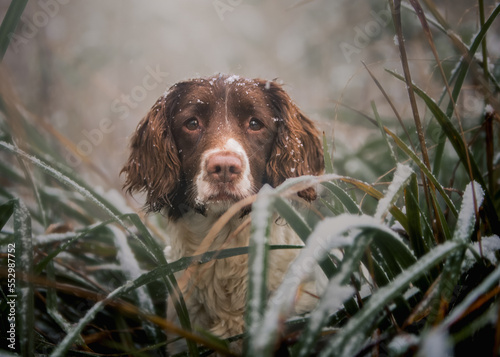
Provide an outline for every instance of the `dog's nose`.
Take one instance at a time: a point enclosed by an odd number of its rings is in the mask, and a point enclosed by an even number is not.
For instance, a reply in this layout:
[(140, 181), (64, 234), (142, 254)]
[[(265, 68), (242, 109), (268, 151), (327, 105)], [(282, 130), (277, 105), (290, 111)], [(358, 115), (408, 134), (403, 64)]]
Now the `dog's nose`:
[(242, 163), (240, 159), (236, 156), (228, 154), (215, 154), (210, 157), (207, 162), (207, 172), (210, 178), (219, 182), (223, 183), (227, 183), (235, 181), (242, 173)]

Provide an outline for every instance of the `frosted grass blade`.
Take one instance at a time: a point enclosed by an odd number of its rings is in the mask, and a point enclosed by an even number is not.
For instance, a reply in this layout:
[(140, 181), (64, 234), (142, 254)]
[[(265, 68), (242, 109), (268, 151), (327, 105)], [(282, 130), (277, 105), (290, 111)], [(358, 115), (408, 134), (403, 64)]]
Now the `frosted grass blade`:
[[(109, 229), (113, 232), (115, 245), (117, 249), (117, 257), (121, 268), (121, 272), (125, 277), (127, 281), (135, 280), (144, 273), (139, 265), (123, 231), (114, 226), (110, 226)], [(136, 306), (147, 314), (154, 314), (154, 304), (145, 286), (141, 286), (133, 290), (133, 294), (135, 295)], [(149, 335), (158, 339), (157, 332), (150, 323), (144, 322), (143, 325), (145, 332)]]
[(343, 302), (353, 294), (353, 288), (347, 285), (350, 280), (351, 275), (359, 269), (359, 263), (363, 254), (365, 253), (366, 248), (370, 243), (374, 233), (370, 230), (365, 230), (355, 237), (352, 245), (346, 248), (346, 252), (336, 275), (330, 279), (327, 288), (315, 310), (311, 312), (309, 321), (306, 327), (302, 332), (297, 348), (297, 352), (292, 354), (292, 356), (303, 357), (309, 356), (314, 349), (315, 344), (322, 328), (328, 320), (330, 315), (340, 308)]
[(28, 1), (29, 0), (12, 0), (9, 7), (0, 27), (0, 62), (1, 62), (6, 52), (10, 42), (12, 34), (14, 33), (18, 23), (19, 23), (22, 14)]
[(434, 185), (447, 205), (454, 216), (457, 217), (458, 215), (457, 209), (444, 190), (442, 186), (433, 174), (429, 171), (425, 165), (415, 153), (399, 138), (396, 135), (386, 128), (386, 132), (391, 136), (399, 148), (410, 157), (415, 164), (423, 171), (425, 175)]
[(413, 218), (408, 220), (408, 234), (410, 242), (410, 245), (417, 257), (421, 257), (430, 250), (426, 243), (423, 234), (421, 224), (421, 214), (419, 206), (419, 199), (418, 184), (416, 174), (413, 174), (408, 185), (405, 190), (405, 204), (407, 217), (411, 217)]
[(374, 217), (376, 219), (383, 220), (385, 216), (396, 200), (399, 194), (404, 188), (408, 183), (413, 172), (410, 167), (402, 164), (397, 164), (396, 173), (395, 171), (393, 180), (389, 186), (386, 193), (383, 198), (379, 201)]
[(464, 244), (453, 241), (450, 241), (433, 249), (433, 250), (425, 255), (409, 268), (402, 273), (390, 284), (380, 289), (375, 293), (371, 297), (360, 311), (354, 316), (349, 321), (332, 339), (327, 346), (321, 352), (319, 356), (324, 357), (333, 355), (341, 357), (350, 357), (355, 355), (361, 349), (365, 342), (367, 337), (374, 327), (374, 322), (378, 315), (390, 302), (401, 294), (408, 287), (411, 282), (416, 280), (429, 271), (450, 254), (462, 248)]
[(316, 264), (326, 257), (331, 250), (352, 245), (354, 237), (344, 234), (353, 230), (357, 232), (360, 230), (373, 229), (392, 235), (396, 234), (388, 228), (380, 224), (371, 217), (345, 214), (337, 217), (326, 218), (317, 225), (296, 259), (290, 266), (281, 285), (269, 300), (264, 315), (255, 330), (249, 331), (249, 344), (252, 348), (250, 355), (270, 355), (276, 341), (277, 333), (280, 329), (280, 325), (293, 306), (298, 289), (302, 281), (315, 271)]
[(10, 200), (0, 206), (0, 231), (4, 226), (13, 214), (16, 200)]
[[(269, 186), (264, 186), (258, 194), (257, 199), (252, 206), (252, 213), (251, 234), (249, 248), (248, 298), (246, 310), (246, 329), (249, 335), (253, 336), (257, 334), (262, 320), (267, 298), (267, 282), (268, 254), (270, 226), (272, 215), (271, 207), (274, 202), (274, 190)], [(255, 356), (255, 344), (247, 339), (245, 343), (246, 356)], [(268, 354), (272, 351), (268, 349), (264, 354)]]
[(471, 238), (476, 220), (474, 204), (474, 196), (473, 191), (475, 191), (475, 195), (477, 206), (480, 206), (484, 197), (484, 192), (478, 183), (472, 182), (466, 189), (464, 195), (460, 212), (453, 236), (452, 240), (456, 242), (464, 244), (463, 249), (450, 256), (445, 263), (440, 279), (438, 289), (441, 299), (437, 299), (432, 307), (431, 316), (429, 320), (429, 324), (439, 322), (442, 318), (440, 313), (442, 302), (447, 306), (451, 299), (456, 283), (460, 277), (462, 264), (465, 254), (466, 244), (471, 243)]
[(337, 197), (350, 214), (362, 214), (361, 210), (355, 201), (341, 188), (333, 182), (323, 182), (322, 185), (328, 189), (333, 195)]
[[(291, 204), (287, 202), (283, 199), (278, 196), (274, 198), (273, 205), (276, 210), (280, 215), (281, 217), (285, 219), (299, 237), (305, 243), (310, 235), (312, 230), (302, 216), (295, 210)], [(327, 277), (329, 277), (333, 275), (337, 269), (330, 259), (326, 259), (322, 261), (321, 260), (320, 265)]]
[(9, 295), (16, 295), (15, 300), (17, 305), (16, 318), (20, 349), (23, 356), (29, 356), (33, 355), (34, 347), (34, 295), (33, 284), (29, 281), (33, 273), (33, 253), (32, 240), (31, 219), (28, 209), (22, 201), (18, 200), (15, 205), (14, 212), (15, 259), (16, 283), (16, 291), (9, 291)]
[(299, 213), (288, 203), (280, 197), (276, 197), (273, 202), (274, 207), (282, 218), (284, 218), (301, 239), (305, 242), (311, 233), (312, 229)]
[(332, 174), (334, 173), (332, 160), (330, 155), (329, 153), (327, 139), (325, 134), (324, 132), (322, 138), (323, 148), (323, 152), (325, 169), (325, 173), (328, 174)]
[[(459, 95), (461, 93), (462, 87), (474, 57), (492, 24), (500, 12), (500, 4), (495, 7), (495, 8), (489, 17), (474, 38), (471, 45), (466, 53), (462, 57), (459, 65), (452, 75), (452, 76), (457, 78), (452, 92), (453, 101), (449, 102), (446, 112), (446, 117), (450, 118), (454, 110), (453, 103), (456, 103)], [(437, 175), (441, 166), (441, 161), (444, 149), (445, 140), (441, 140), (436, 151), (435, 159), (435, 163), (432, 171)], [(450, 135), (443, 126), (442, 130), (445, 135)]]
[[(424, 101), (429, 109), (434, 115), (445, 132), (464, 166), (468, 168), (468, 161), (470, 163), (472, 174), (471, 180), (477, 181), (483, 188), (485, 192), (485, 212), (492, 227), (494, 232), (498, 235), (500, 232), (500, 221), (497, 214), (493, 200), (487, 188), (481, 172), (476, 162), (471, 154), (467, 155), (465, 151), (468, 150), (464, 145), (460, 135), (451, 122), (449, 118), (429, 96), (422, 90), (415, 85), (412, 85), (415, 91)], [(393, 72), (389, 71), (389, 72), (399, 79), (403, 78)], [(496, 8), (500, 9), (500, 5)]]
[(152, 258), (156, 260), (155, 256), (144, 243), (144, 242), (131, 232), (118, 215), (103, 202), (103, 200), (98, 197), (93, 193), (86, 189), (70, 178), (46, 163), (38, 158), (30, 155), (8, 143), (0, 141), (0, 146), (8, 151), (25, 159), (26, 159), (34, 164), (63, 184), (73, 189), (89, 200), (126, 229), (130, 234), (136, 238), (146, 251), (150, 254)]
[[(392, 146), (390, 144), (387, 138), (387, 135), (384, 130), (384, 126), (383, 125), (375, 103), (372, 99), (371, 103), (372, 109), (379, 128), (384, 142), (388, 148), (392, 159), (395, 165), (398, 161)], [(411, 143), (411, 141), (410, 136), (408, 134), (408, 137)], [(403, 125), (403, 127), (406, 132), (406, 129)]]

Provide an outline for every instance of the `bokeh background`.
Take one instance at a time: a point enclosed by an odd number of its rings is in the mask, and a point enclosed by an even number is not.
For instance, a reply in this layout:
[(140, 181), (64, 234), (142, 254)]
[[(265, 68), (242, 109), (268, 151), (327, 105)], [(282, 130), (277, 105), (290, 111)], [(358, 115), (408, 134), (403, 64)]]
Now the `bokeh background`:
[[(169, 287), (176, 285), (172, 272), (187, 268), (189, 257), (167, 265), (163, 251), (168, 242), (163, 214), (145, 214), (140, 197), (124, 195), (119, 171), (128, 157), (129, 137), (157, 98), (176, 82), (194, 77), (225, 73), (279, 80), (301, 109), (324, 131), (335, 174), (346, 175), (333, 189), (328, 184), (313, 210), (307, 206), (278, 212), (301, 235), (328, 219), (335, 239), (344, 233), (338, 230), (337, 219), (354, 223), (355, 238), (346, 247), (346, 257), (332, 274), (350, 276), (359, 298), (382, 293), (366, 304), (355, 298), (330, 316), (322, 341), (308, 350), (314, 355), (330, 341), (383, 356), (386, 343), (399, 351), (388, 355), (423, 354), (469, 356), (480, 350), (499, 351), (498, 290), (483, 283), (500, 275), (498, 268), (500, 193), (499, 115), (500, 111), (500, 6), (496, 0), (419, 0), (430, 24), (433, 40), (447, 80), (458, 95), (456, 110), (442, 116), (434, 109), (447, 133), (440, 138), (443, 129), (430, 112), (434, 100), (444, 112), (449, 102), (442, 77), (423, 30), (408, 1), (404, 1), (401, 18), (412, 81), (429, 96), (428, 105), (417, 99), (433, 176), (421, 167), (419, 145), (406, 85), (386, 70), (402, 73), (402, 65), (386, 0), (147, 0), (0, 0), (0, 21), (18, 19), (5, 13), (12, 3), (18, 8), (28, 1), (2, 60), (5, 33), (0, 26), (0, 294), (0, 331), (7, 331), (5, 288), (12, 264), (10, 247), (15, 246), (17, 275), (34, 278), (16, 280), (19, 348), (21, 356), (78, 350), (88, 355), (164, 355), (166, 340), (165, 302)], [(478, 48), (470, 66), (458, 66), (463, 54), (452, 41), (455, 35), (465, 48), (485, 33), (487, 46)], [(474, 220), (473, 195), (461, 196), (472, 178), (481, 184), (487, 195), (479, 215)], [(406, 289), (400, 278), (415, 277), (413, 267), (426, 268), (426, 282), (417, 280), (393, 301), (382, 289), (389, 286)], [(373, 276), (373, 287), (356, 280), (361, 267), (349, 262), (354, 252), (366, 251), (362, 261)], [(299, 327), (294, 317), (293, 333), (282, 340), (297, 352), (297, 330), (310, 331), (317, 322)], [(404, 122), (408, 136), (370, 74), (375, 76)], [(399, 140), (389, 140), (372, 121), (380, 113), (380, 123), (389, 128)], [(447, 312), (462, 315), (462, 311), (472, 312), (450, 328)], [(496, 18), (492, 27), (482, 27), (479, 18), (481, 4), (486, 17)], [(320, 305), (330, 310), (339, 297), (326, 294)], [(464, 254), (476, 251), (481, 240), (487, 261)], [(396, 163), (412, 167), (417, 175), (405, 179), (408, 168), (395, 171)], [(438, 197), (422, 183), (431, 177), (440, 193)], [(179, 315), (182, 327), (189, 329), (188, 313)], [(265, 306), (265, 302), (257, 296), (248, 306)], [(469, 71), (463, 83), (451, 74)], [(389, 204), (390, 194), (401, 195), (392, 209)], [(410, 159), (403, 152), (407, 144), (415, 155)], [(113, 297), (111, 305), (102, 304), (103, 296)], [(331, 335), (331, 331), (347, 326), (356, 326)], [(462, 147), (462, 129), (470, 154)], [(249, 347), (257, 336), (249, 330)], [(402, 237), (387, 234), (389, 226)], [(454, 348), (446, 351), (451, 336)], [(197, 335), (209, 346), (204, 333)], [(444, 17), (435, 22), (432, 13)], [(434, 267), (438, 253), (442, 263)], [(6, 350), (1, 339), (0, 356)], [(485, 294), (479, 301), (468, 298)], [(463, 207), (457, 225), (458, 207)]]
[[(375, 102), (382, 116), (394, 116), (361, 62), (365, 63), (380, 80), (403, 117), (411, 117), (404, 85), (384, 71), (385, 67), (402, 72), (386, 1), (341, 1), (316, 0), (308, 1), (261, 1), (239, 0), (194, 1), (70, 0), (42, 0), (29, 2), (1, 65), (3, 91), (40, 127), (40, 135), (60, 151), (66, 164), (108, 189), (121, 189), (119, 172), (127, 156), (128, 138), (141, 118), (168, 87), (180, 80), (219, 73), (232, 73), (249, 77), (277, 78), (303, 110), (320, 125), (328, 136), (337, 172), (373, 181), (379, 173), (369, 167), (370, 157), (350, 157), (379, 130), (350, 108), (372, 115), (371, 101)], [(443, 86), (417, 19), (411, 11), (403, 8), (403, 18), (411, 66), (414, 80), (432, 95), (439, 94)], [(447, 0), (436, 2), (449, 24), (467, 43), (478, 28), (477, 2)], [(471, 86), (465, 88), (460, 98), (461, 109), (475, 116), (483, 110), (483, 98)], [(452, 70), (459, 56), (448, 40), (436, 30), (435, 37), (445, 69)], [(489, 31), (488, 39), (491, 58), (497, 58), (500, 51), (498, 31)], [(0, 14), (5, 14), (10, 1), (0, 0)], [(486, 1), (487, 11), (494, 4)]]

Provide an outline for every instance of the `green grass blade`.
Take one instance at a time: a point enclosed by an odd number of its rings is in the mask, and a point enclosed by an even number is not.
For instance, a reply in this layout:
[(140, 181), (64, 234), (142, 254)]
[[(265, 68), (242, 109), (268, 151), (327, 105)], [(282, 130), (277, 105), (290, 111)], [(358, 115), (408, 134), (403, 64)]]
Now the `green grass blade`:
[(401, 164), (397, 164), (396, 172), (394, 173), (394, 177), (385, 194), (383, 198), (379, 200), (376, 211), (374, 217), (376, 219), (383, 220), (385, 216), (398, 198), (399, 194), (404, 188), (408, 183), (414, 171), (408, 166)]
[[(166, 260), (162, 250), (158, 243), (151, 235), (147, 228), (136, 214), (131, 214), (127, 216), (130, 220), (139, 231), (142, 237), (145, 241), (151, 252), (156, 258), (159, 264), (164, 264), (164, 271), (162, 275), (162, 278), (167, 287), (169, 294), (173, 300), (175, 309), (182, 328), (190, 332), (192, 328), (188, 311), (184, 299), (172, 270), (170, 264), (166, 264)], [(187, 340), (188, 350), (194, 355), (198, 353), (197, 345), (193, 341)]]
[[(463, 165), (467, 168), (470, 161), (472, 176), (470, 179), (478, 182), (483, 188), (485, 192), (485, 212), (487, 216), (494, 233), (500, 234), (500, 222), (492, 199), (482, 175), (481, 171), (473, 157), (472, 154), (467, 155), (465, 146), (460, 135), (451, 122), (449, 118), (434, 101), (422, 90), (415, 85), (412, 85), (418, 96), (422, 98), (441, 126), (453, 146)], [(402, 77), (393, 72), (389, 71), (389, 72), (402, 81)]]
[(141, 220), (137, 214), (127, 214), (126, 216), (130, 221), (137, 229), (139, 231), (141, 240), (144, 240), (146, 245), (154, 256), (159, 264), (165, 264), (166, 262), (165, 256), (162, 248), (156, 239), (152, 236), (150, 232)]
[(10, 5), (0, 27), (0, 62), (2, 61), (11, 40), (11, 38), (17, 26), (28, 1), (29, 0), (11, 0)]
[(341, 188), (337, 185), (332, 182), (323, 182), (322, 185), (328, 189), (335, 197), (337, 197), (349, 213), (354, 214), (362, 214), (361, 210), (354, 200)]
[[(256, 335), (260, 327), (267, 299), (267, 280), (268, 252), (270, 229), (272, 214), (271, 208), (274, 200), (274, 190), (269, 186), (264, 186), (259, 193), (257, 199), (252, 206), (252, 216), (249, 258), (248, 288), (248, 292), (246, 312), (246, 329), (251, 337)], [(256, 356), (255, 344), (247, 339), (245, 342), (246, 346), (246, 356)], [(268, 356), (272, 352), (269, 347), (261, 353)]]
[(299, 213), (288, 203), (280, 197), (276, 197), (273, 202), (274, 207), (282, 218), (284, 218), (301, 239), (304, 243), (311, 233), (312, 229)]
[(101, 309), (105, 307), (107, 303), (129, 291), (133, 286), (133, 284), (126, 284), (116, 289), (112, 292), (104, 299), (98, 302), (87, 312), (85, 316), (78, 321), (72, 328), (69, 332), (61, 342), (52, 352), (50, 356), (53, 357), (65, 356), (67, 352), (74, 342), (76, 340), (77, 340), (85, 326), (93, 320), (96, 315)]
[(332, 197), (334, 198), (332, 200), (335, 202), (330, 202), (322, 198), (319, 199), (322, 204), (335, 216), (345, 213), (345, 211), (344, 207), (336, 197)]
[(470, 241), (475, 222), (475, 206), (480, 207), (485, 197), (485, 193), (482, 186), (474, 182), (472, 182), (466, 189), (463, 197), (461, 209), (456, 226), (453, 236), (453, 240), (465, 243), (469, 243)]
[(428, 169), (425, 165), (415, 153), (398, 137), (388, 129), (385, 130), (392, 138), (400, 149), (411, 158), (414, 163), (422, 170), (424, 174), (434, 185), (447, 205), (454, 216), (457, 217), (458, 215), (457, 209), (446, 193), (442, 186), (436, 178)]
[(435, 192), (430, 191), (431, 198), (434, 202), (435, 211), (439, 217), (439, 222), (441, 227), (441, 231), (444, 235), (445, 240), (450, 240), (452, 237), (449, 225), (443, 212), (440, 206), (435, 193)]
[[(112, 231), (114, 238), (114, 242), (117, 249), (117, 259), (121, 267), (120, 271), (125, 277), (127, 281), (131, 281), (137, 279), (143, 272), (139, 265), (135, 256), (123, 231), (114, 226), (107, 227)], [(144, 312), (150, 314), (154, 314), (154, 305), (149, 293), (145, 287), (138, 287), (132, 292), (135, 296), (134, 300), (136, 306)], [(147, 335), (154, 337), (155, 341), (159, 336), (156, 334), (158, 333), (152, 325), (146, 321), (143, 321), (143, 327)]]
[(428, 252), (430, 247), (427, 246), (423, 236), (421, 224), (421, 217), (419, 205), (419, 199), (418, 184), (416, 174), (413, 174), (411, 178), (410, 182), (405, 191), (406, 216), (412, 218), (408, 220), (408, 231), (407, 231), (412, 249), (417, 257), (421, 257)]
[(9, 291), (9, 295), (18, 295), (14, 298), (16, 302), (16, 329), (19, 335), (19, 343), (22, 356), (32, 356), (34, 351), (34, 292), (32, 283), (29, 281), (33, 274), (33, 251), (32, 242), (31, 219), (28, 210), (22, 201), (17, 201), (14, 210), (15, 259), (16, 291)]
[(110, 208), (108, 203), (99, 196), (85, 188), (63, 173), (36, 157), (32, 156), (8, 143), (0, 141), (0, 148), (3, 148), (12, 153), (29, 161), (60, 182), (79, 193), (93, 203), (127, 230), (132, 236), (136, 238), (147, 252), (156, 260), (155, 256), (145, 244), (133, 233), (129, 229), (118, 215), (117, 212)]
[[(66, 334), (71, 330), (72, 325), (59, 311), (59, 302), (57, 296), (56, 289), (53, 287), (48, 287), (46, 295), (46, 304), (47, 312), (50, 316)], [(53, 261), (50, 261), (47, 267), (47, 278), (51, 281), (56, 281), (54, 272), (54, 268)], [(80, 346), (84, 345), (84, 341), (80, 334), (76, 339), (75, 343)]]
[[(433, 99), (427, 95), (424, 91), (414, 84), (412, 86), (419, 97), (422, 98), (428, 108), (432, 113), (447, 135), (457, 154), (465, 167), (467, 167), (467, 156), (465, 147), (460, 134), (452, 123), (449, 116), (445, 114)], [(471, 154), (469, 156), (474, 177), (478, 175), (480, 176), (480, 171)], [(404, 81), (403, 77), (392, 71), (386, 70), (389, 73), (398, 79)]]
[[(203, 264), (211, 261), (215, 259), (224, 259), (240, 255), (244, 255), (249, 253), (249, 247), (241, 247), (239, 248), (232, 248), (216, 251), (210, 251), (196, 256), (179, 258), (179, 260), (167, 264), (161, 265), (146, 273), (137, 278), (134, 283), (136, 287), (139, 287), (157, 280), (169, 273), (175, 273), (185, 269), (194, 263)], [(294, 245), (271, 245), (268, 250), (291, 249), (302, 249), (304, 246)]]
[(305, 188), (314, 186), (323, 182), (342, 178), (341, 176), (334, 174), (324, 174), (326, 175), (318, 176), (306, 175), (298, 177), (290, 178), (286, 179), (282, 184), (275, 188), (276, 194), (291, 194), (299, 192)]
[(32, 170), (28, 165), (26, 165), (25, 161), (18, 157), (18, 160), (23, 171), (25, 176), (26, 181), (30, 183), (32, 189), (37, 202), (41, 218), (41, 222), (44, 228), (48, 227), (47, 217), (43, 202), (42, 201), (37, 183), (35, 181)]
[(3, 228), (12, 215), (14, 211), (16, 200), (10, 200), (0, 206), (0, 230), (3, 229)]
[(323, 133), (322, 141), (323, 143), (323, 151), (324, 159), (325, 173), (328, 174), (332, 174), (334, 173), (332, 160), (330, 155), (329, 153), (327, 139), (325, 133)]
[(41, 273), (48, 263), (52, 261), (56, 256), (62, 252), (67, 250), (74, 242), (93, 232), (98, 230), (110, 223), (115, 222), (110, 220), (111, 221), (102, 222), (98, 223), (86, 228), (81, 231), (77, 233), (72, 234), (72, 236), (68, 238), (62, 238), (67, 241), (58, 247), (58, 248), (51, 251), (35, 266), (34, 270), (34, 274), (38, 275)]
[(389, 270), (385, 272), (389, 277), (395, 277), (406, 268), (417, 262), (415, 256), (409, 248), (396, 233), (391, 230), (387, 230), (385, 231), (381, 231), (375, 236), (374, 236), (372, 245), (378, 249), (383, 259), (386, 263), (385, 265)]
[[(291, 204), (286, 201), (279, 196), (274, 198), (273, 205), (276, 210), (287, 222), (297, 234), (305, 244), (312, 231), (312, 230), (302, 216), (295, 210)], [(323, 270), (328, 277), (332, 276), (337, 269), (336, 268), (330, 259), (326, 259), (321, 261), (320, 265)]]
[[(453, 100), (449, 102), (446, 112), (446, 116), (450, 118), (454, 110), (453, 103), (456, 103), (471, 64), (476, 53), (486, 36), (486, 35), (494, 21), (500, 12), (500, 5), (497, 5), (491, 14), (473, 40), (466, 54), (463, 56), (459, 65), (453, 74), (457, 78), (452, 92), (452, 96)], [(438, 175), (441, 164), (442, 156), (444, 152), (444, 148), (445, 140), (440, 140), (436, 151), (435, 160), (433, 171), (436, 176)], [(444, 134), (448, 134), (444, 126), (442, 129)]]
[(324, 357), (333, 355), (343, 357), (350, 357), (356, 355), (356, 351), (361, 349), (374, 326), (375, 321), (381, 311), (394, 299), (399, 296), (402, 292), (408, 288), (409, 284), (428, 272), (436, 265), (452, 253), (463, 248), (463, 244), (454, 241), (450, 241), (434, 249), (424, 256), (398, 276), (392, 283), (380, 289), (375, 293), (372, 296), (360, 311), (354, 316), (348, 322), (332, 339), (327, 346), (321, 352), (319, 356)]
[(354, 230), (376, 229), (394, 235), (395, 233), (368, 216), (349, 215), (345, 214), (337, 217), (326, 218), (317, 225), (298, 256), (291, 264), (281, 284), (268, 302), (266, 310), (258, 328), (249, 332), (249, 343), (252, 347), (252, 355), (268, 355), (272, 354), (277, 335), (286, 316), (294, 305), (297, 292), (302, 281), (306, 280), (314, 271), (317, 263), (324, 259), (332, 249), (352, 246), (354, 237), (345, 235), (345, 233)]
[(372, 101), (371, 102), (372, 109), (383, 139), (390, 152), (392, 160), (393, 160), (394, 164), (397, 164), (398, 161), (394, 151), (387, 138), (387, 134), (385, 133), (384, 128), (375, 103), (376, 102)]
[[(480, 206), (484, 197), (484, 193), (481, 186), (474, 182), (467, 186), (464, 195), (460, 212), (453, 236), (453, 241), (465, 244), (470, 243), (476, 220), (475, 209), (475, 205)], [(460, 277), (462, 263), (465, 255), (465, 245), (462, 250), (450, 256), (447, 260), (440, 278), (438, 289), (441, 299), (436, 300), (432, 309), (428, 323), (430, 324), (437, 321), (441, 318), (439, 311), (443, 300), (446, 305), (450, 302), (456, 283)]]
[(333, 313), (340, 308), (343, 302), (352, 295), (354, 291), (351, 287), (347, 286), (353, 273), (358, 271), (361, 258), (372, 239), (372, 232), (368, 231), (363, 231), (355, 237), (352, 245), (347, 248), (343, 259), (337, 273), (329, 282), (325, 292), (315, 310), (311, 312), (309, 322), (303, 330), (296, 349), (292, 356), (303, 357), (310, 356), (322, 329)]
[(457, 305), (453, 310), (443, 321), (441, 325), (446, 328), (448, 328), (463, 315), (473, 304), (477, 300), (495, 286), (497, 286), (500, 279), (500, 266), (497, 266), (494, 271), (489, 274), (477, 287), (466, 296), (464, 300)]

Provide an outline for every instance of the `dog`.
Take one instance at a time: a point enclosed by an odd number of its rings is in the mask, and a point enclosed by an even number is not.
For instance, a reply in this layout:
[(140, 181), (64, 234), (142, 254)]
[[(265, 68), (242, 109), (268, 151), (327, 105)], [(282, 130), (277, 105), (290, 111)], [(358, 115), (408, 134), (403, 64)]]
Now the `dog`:
[[(234, 75), (218, 75), (210, 77), (188, 80), (173, 85), (155, 104), (139, 124), (131, 139), (131, 153), (122, 171), (126, 176), (124, 187), (128, 193), (144, 192), (147, 211), (164, 213), (168, 222), (167, 231), (169, 237), (168, 260), (174, 260), (199, 253), (200, 244), (218, 219), (235, 203), (255, 194), (266, 184), (276, 187), (289, 178), (304, 175), (319, 175), (323, 173), (323, 153), (318, 131), (313, 123), (294, 103), (282, 87), (274, 81), (244, 78)], [(203, 264), (198, 273), (189, 275), (182, 289), (192, 324), (197, 325), (224, 339), (244, 332), (244, 317), (247, 289), (248, 255), (240, 255)], [(251, 213), (248, 207), (230, 219), (218, 232), (209, 246), (210, 250), (248, 246), (250, 231), (248, 221)], [(271, 293), (278, 287), (290, 263), (298, 255), (298, 250), (272, 250), (269, 255), (268, 288)], [(275, 217), (271, 226), (270, 244), (302, 245), (302, 241), (287, 224)], [(314, 187), (299, 191), (298, 196), (307, 201), (312, 201), (317, 197)], [(296, 312), (310, 311), (316, 300), (310, 297), (297, 305)]]

